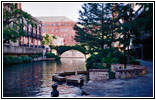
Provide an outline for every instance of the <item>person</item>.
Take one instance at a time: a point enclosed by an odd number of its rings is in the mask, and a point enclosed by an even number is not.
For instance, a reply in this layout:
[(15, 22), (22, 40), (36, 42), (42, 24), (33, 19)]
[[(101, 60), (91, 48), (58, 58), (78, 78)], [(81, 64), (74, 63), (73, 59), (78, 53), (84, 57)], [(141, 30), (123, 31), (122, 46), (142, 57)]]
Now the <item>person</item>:
[(51, 93), (51, 97), (58, 97), (59, 95), (59, 91), (57, 89), (58, 86), (55, 84), (52, 85), (53, 91)]

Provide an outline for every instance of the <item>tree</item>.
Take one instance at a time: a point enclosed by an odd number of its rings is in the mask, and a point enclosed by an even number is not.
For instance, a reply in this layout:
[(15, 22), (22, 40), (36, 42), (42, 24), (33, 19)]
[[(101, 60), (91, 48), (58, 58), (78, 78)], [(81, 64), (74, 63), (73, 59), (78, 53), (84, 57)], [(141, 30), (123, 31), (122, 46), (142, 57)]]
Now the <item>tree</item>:
[(53, 40), (57, 38), (56, 37), (49, 34), (44, 34), (43, 37), (42, 44), (45, 45), (50, 46), (48, 45), (53, 45)]
[[(137, 46), (137, 45), (142, 43), (145, 38), (149, 38), (153, 39), (153, 4), (151, 3), (139, 3), (136, 5), (140, 5), (142, 10), (142, 11), (139, 16), (138, 14), (137, 17), (133, 20), (135, 20), (133, 23), (133, 30), (135, 31), (133, 31), (135, 35), (135, 37), (133, 41), (133, 44)], [(135, 27), (136, 26), (138, 27)]]
[(29, 14), (25, 12), (20, 9), (17, 9), (15, 5), (11, 3), (3, 3), (3, 43), (8, 43), (12, 41), (12, 42), (16, 42), (21, 36), (26, 36), (26, 32), (23, 31), (24, 24), (24, 20), (28, 22), (29, 23), (35, 24), (35, 21), (34, 23), (30, 14), (29, 16)]
[(56, 39), (56, 37), (52, 35), (48, 34), (44, 34), (43, 37), (42, 44), (46, 46), (49, 46), (52, 51), (53, 47), (54, 49), (55, 47), (53, 44), (54, 39)]
[(113, 31), (115, 28), (115, 24), (112, 24), (112, 22), (116, 21), (115, 17), (113, 20), (112, 15), (112, 8), (113, 4), (111, 3), (103, 4), (105, 3), (85, 3), (82, 7), (83, 10), (79, 11), (80, 16), (79, 21), (75, 26), (74, 28), (76, 31), (77, 35), (75, 36), (75, 40), (85, 46), (87, 45), (88, 46), (88, 50), (90, 53), (94, 53), (96, 51), (103, 50), (104, 48), (104, 46), (111, 48), (112, 44), (112, 42), (115, 42)]

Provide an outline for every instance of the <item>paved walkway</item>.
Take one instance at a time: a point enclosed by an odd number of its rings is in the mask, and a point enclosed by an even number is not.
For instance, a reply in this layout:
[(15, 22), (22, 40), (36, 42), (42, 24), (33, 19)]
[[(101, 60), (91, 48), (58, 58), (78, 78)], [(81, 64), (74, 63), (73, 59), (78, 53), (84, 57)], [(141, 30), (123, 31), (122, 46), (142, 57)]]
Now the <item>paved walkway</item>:
[[(96, 97), (152, 97), (153, 95), (153, 62), (149, 61), (144, 61), (140, 60), (141, 65), (146, 66), (147, 68), (147, 74), (141, 77), (136, 77), (133, 79), (113, 79), (106, 81), (99, 81), (89, 82), (82, 87), (82, 92), (86, 94), (88, 95), (86, 96)], [(85, 96), (87, 95), (83, 95)]]

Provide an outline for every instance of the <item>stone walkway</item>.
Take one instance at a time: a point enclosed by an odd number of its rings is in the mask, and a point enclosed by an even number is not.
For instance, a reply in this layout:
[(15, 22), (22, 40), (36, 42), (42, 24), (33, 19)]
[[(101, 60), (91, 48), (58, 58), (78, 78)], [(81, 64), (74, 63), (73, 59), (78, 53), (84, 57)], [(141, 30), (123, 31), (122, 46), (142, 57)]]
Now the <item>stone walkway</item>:
[(115, 79), (100, 81), (94, 81), (92, 82), (90, 81), (83, 86), (82, 89), (82, 94), (83, 92), (84, 96), (91, 97), (153, 97), (153, 62), (151, 61), (144, 61), (140, 60), (141, 65), (147, 67), (147, 74), (141, 77), (136, 77), (133, 79)]

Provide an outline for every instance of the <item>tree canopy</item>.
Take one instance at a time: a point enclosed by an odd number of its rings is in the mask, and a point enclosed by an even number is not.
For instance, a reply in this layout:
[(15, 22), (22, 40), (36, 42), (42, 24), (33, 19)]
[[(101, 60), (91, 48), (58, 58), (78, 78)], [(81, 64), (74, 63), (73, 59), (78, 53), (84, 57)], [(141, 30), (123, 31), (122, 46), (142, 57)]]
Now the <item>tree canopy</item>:
[(140, 38), (144, 35), (148, 35), (153, 33), (153, 21), (153, 4), (148, 3), (142, 4), (137, 4), (143, 6), (143, 13), (141, 12), (142, 17), (139, 16), (139, 17), (134, 14), (138, 12), (134, 11), (132, 6), (136, 4), (129, 3), (128, 4), (118, 3), (86, 3), (82, 5), (82, 10), (79, 11), (79, 20), (77, 24), (75, 25), (74, 29), (76, 30), (76, 34), (75, 39), (78, 42), (82, 44), (80, 45), (86, 46), (90, 53), (100, 50), (102, 50), (107, 47), (107, 48), (111, 48), (115, 45), (113, 44), (118, 42), (119, 47), (121, 45), (124, 50), (129, 47), (131, 42), (135, 40), (136, 38)]
[(102, 50), (106, 47), (107, 47), (111, 48), (112, 43), (115, 42), (114, 35), (114, 31), (117, 26), (117, 24), (114, 24), (118, 21), (118, 17), (114, 18), (116, 17), (113, 18), (113, 12), (117, 11), (115, 10), (117, 9), (112, 10), (114, 4), (110, 3), (104, 4), (106, 3), (85, 3), (85, 4), (81, 6), (83, 7), (81, 8), (84, 9), (79, 11), (80, 16), (79, 17), (79, 21), (75, 27), (73, 28), (76, 30), (77, 36), (76, 34), (75, 39), (78, 43), (79, 42), (84, 45), (87, 45), (90, 52), (93, 52), (98, 50)]

